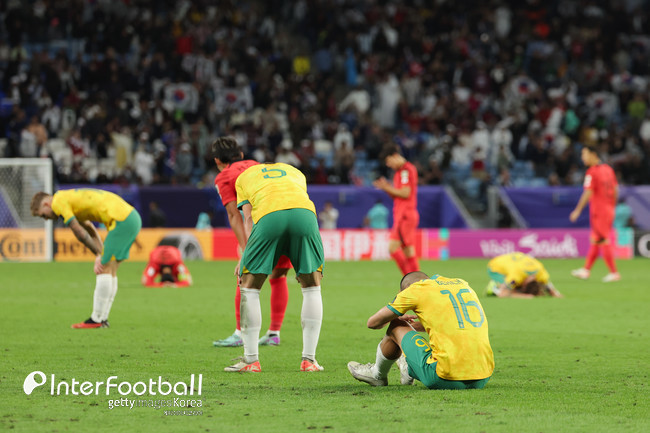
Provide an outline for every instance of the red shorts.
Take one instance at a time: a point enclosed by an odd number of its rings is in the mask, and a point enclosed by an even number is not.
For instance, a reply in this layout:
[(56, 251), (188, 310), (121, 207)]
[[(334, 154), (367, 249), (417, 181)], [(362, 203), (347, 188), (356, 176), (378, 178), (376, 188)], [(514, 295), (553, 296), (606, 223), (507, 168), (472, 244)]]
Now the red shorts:
[(394, 222), (390, 235), (390, 240), (399, 240), (402, 246), (414, 246), (417, 228), (419, 223), (419, 213), (408, 213), (402, 215), (399, 220)]
[(590, 221), (591, 231), (590, 235), (592, 240), (597, 243), (607, 239), (607, 242), (610, 238), (612, 227), (613, 220), (605, 218), (595, 218)]
[(276, 264), (275, 268), (288, 269), (292, 268), (292, 264), (290, 260), (287, 256), (282, 255), (278, 260), (277, 264)]

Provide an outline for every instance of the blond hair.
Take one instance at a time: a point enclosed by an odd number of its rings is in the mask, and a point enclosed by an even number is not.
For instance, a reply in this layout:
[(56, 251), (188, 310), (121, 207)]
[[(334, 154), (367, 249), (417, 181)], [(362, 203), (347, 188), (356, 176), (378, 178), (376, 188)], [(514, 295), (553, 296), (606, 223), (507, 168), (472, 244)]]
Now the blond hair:
[(40, 191), (42, 192), (38, 192), (33, 196), (30, 207), (32, 215), (33, 216), (38, 216), (38, 213), (42, 202), (44, 198), (45, 198), (51, 195), (50, 194)]

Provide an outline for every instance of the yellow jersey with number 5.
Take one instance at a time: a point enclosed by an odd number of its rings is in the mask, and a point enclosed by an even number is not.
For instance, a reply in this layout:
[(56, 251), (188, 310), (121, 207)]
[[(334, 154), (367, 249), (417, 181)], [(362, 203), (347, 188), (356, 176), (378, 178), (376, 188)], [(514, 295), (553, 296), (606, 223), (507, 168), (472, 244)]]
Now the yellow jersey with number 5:
[(53, 195), (52, 204), (52, 209), (56, 215), (63, 217), (64, 222), (67, 226), (74, 217), (81, 222), (86, 221), (91, 221), (104, 224), (108, 230), (112, 230), (115, 226), (115, 221), (124, 221), (134, 209), (134, 208), (125, 201), (119, 196), (108, 191), (88, 188), (79, 188), (81, 189), (60, 190)]
[(415, 283), (399, 293), (393, 302), (386, 307), (400, 316), (410, 310), (415, 313), (428, 334), (431, 347), (431, 355), (427, 362), (431, 364), (437, 361), (436, 372), (440, 378), (448, 380), (477, 380), (490, 377), (494, 369), (494, 358), (488, 335), (488, 322), (482, 307), (476, 294), (466, 281), (458, 278), (450, 278), (434, 275), (433, 277)]
[(254, 223), (267, 214), (277, 211), (291, 209), (302, 208), (310, 210), (316, 214), (315, 206), (308, 196), (305, 176), (297, 169), (290, 165), (282, 163), (275, 163), (271, 164), (259, 164), (250, 167), (239, 175), (235, 184), (237, 195), (237, 207), (240, 208), (248, 202), (252, 208), (252, 218)]

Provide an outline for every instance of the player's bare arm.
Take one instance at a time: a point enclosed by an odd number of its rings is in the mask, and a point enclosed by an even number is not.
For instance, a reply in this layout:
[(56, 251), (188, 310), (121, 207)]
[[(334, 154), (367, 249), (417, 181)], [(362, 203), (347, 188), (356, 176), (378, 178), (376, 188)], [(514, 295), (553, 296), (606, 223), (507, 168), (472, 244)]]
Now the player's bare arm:
[(398, 315), (386, 307), (382, 307), (379, 311), (369, 318), (367, 323), (367, 327), (373, 329), (380, 329), (393, 320), (399, 317)]
[(84, 221), (83, 226), (83, 227), (94, 240), (98, 245), (100, 253), (103, 249), (103, 242), (99, 233), (93, 224), (89, 221)]
[(411, 326), (411, 328), (418, 332), (423, 332), (425, 331), (424, 327), (420, 321), (419, 323), (417, 316), (412, 314), (406, 314), (404, 315), (399, 317), (396, 319), (404, 322)]
[(547, 283), (547, 287), (552, 297), (562, 298), (563, 296), (554, 286), (550, 281)]
[[(244, 215), (243, 227), (246, 241), (251, 234), (253, 224), (252, 215), (252, 207), (248, 202), (242, 206), (242, 211)], [(238, 260), (234, 273), (238, 279), (238, 283), (240, 283), (239, 279), (240, 263)]]
[(101, 250), (100, 246), (96, 241), (93, 236), (92, 237), (86, 228), (78, 221), (78, 220), (74, 219), (70, 222), (69, 226), (72, 231), (77, 239), (82, 243), (97, 256), (101, 254)]
[(241, 247), (242, 252), (246, 245), (248, 237), (246, 233), (245, 234), (244, 224), (239, 211), (237, 208), (235, 201), (230, 201), (225, 206), (227, 213), (229, 222), (238, 242), (240, 249)]
[(578, 218), (582, 211), (589, 201), (592, 195), (592, 190), (586, 188), (583, 192), (575, 209), (571, 213), (569, 218), (571, 222), (575, 222)]
[(247, 203), (242, 206), (242, 210), (244, 217), (244, 231), (246, 239), (250, 236), (252, 229), (253, 225), (252, 212), (252, 207), (250, 203)]
[(389, 183), (384, 177), (380, 177), (380, 178), (374, 181), (372, 185), (379, 189), (380, 189), (387, 193), (392, 197), (396, 197), (400, 198), (405, 199), (409, 197), (411, 193), (411, 187), (407, 186), (400, 188), (396, 188)]

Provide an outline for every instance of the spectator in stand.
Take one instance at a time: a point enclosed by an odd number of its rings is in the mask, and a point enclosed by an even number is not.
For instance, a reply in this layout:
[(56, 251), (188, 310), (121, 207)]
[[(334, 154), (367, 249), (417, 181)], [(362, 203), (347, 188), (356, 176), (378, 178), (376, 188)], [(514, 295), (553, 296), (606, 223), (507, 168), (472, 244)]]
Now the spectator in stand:
[(149, 204), (149, 227), (165, 227), (166, 223), (166, 216), (162, 209), (159, 206), (157, 202), (151, 201)]
[(376, 203), (370, 208), (364, 219), (364, 226), (373, 229), (388, 229), (388, 220), (389, 212), (388, 208), (384, 205), (381, 199), (377, 199)]
[(332, 201), (326, 201), (323, 208), (319, 213), (318, 216), (320, 223), (320, 229), (337, 229), (337, 221), (339, 217), (339, 212), (333, 205)]
[[(563, 143), (588, 143), (583, 137), (620, 136), (625, 156), (616, 162), (625, 183), (650, 182), (650, 124), (648, 109), (650, 43), (643, 36), (649, 33), (650, 7), (623, 8), (618, 2), (591, 2), (587, 8), (523, 3), (490, 3), (478, 9), (459, 2), (361, 3), (350, 9), (349, 2), (299, 2), (296, 7), (277, 8), (273, 2), (252, 1), (255, 14), (248, 13), (249, 2), (229, 8), (197, 8), (179, 0), (172, 0), (163, 8), (152, 2), (126, 7), (107, 2), (79, 2), (73, 20), (59, 2), (39, 2), (39, 8), (24, 7), (23, 2), (8, 2), (5, 8), (6, 45), (0, 91), (7, 96), (0, 112), (0, 125), (8, 139), (4, 156), (41, 155), (33, 146), (36, 133), (25, 126), (32, 115), (39, 116), (50, 138), (68, 137), (77, 124), (99, 159), (114, 159), (115, 173), (106, 180), (133, 179), (134, 138), (145, 130), (157, 145), (155, 183), (199, 183), (210, 168), (207, 143), (216, 136), (233, 132), (246, 152), (258, 160), (293, 159), (280, 145), (282, 139), (340, 142), (337, 131), (347, 125), (350, 150), (362, 145), (370, 162), (377, 162), (385, 134), (405, 137), (416, 144), (405, 155), (425, 167), (431, 150), (417, 145), (420, 134), (438, 135), (437, 130), (453, 124), (460, 132), (436, 138), (446, 148), (436, 160), (447, 182), (472, 163), (485, 168), (493, 184), (505, 164), (499, 148), (509, 160), (535, 161), (536, 176), (547, 178), (554, 170), (563, 186), (577, 182), (583, 171), (570, 165), (579, 158), (579, 147), (570, 146), (567, 159), (559, 163)], [(324, 159), (330, 182), (345, 182), (344, 159)], [(187, 136), (193, 162), (175, 174), (182, 136)], [(312, 170), (323, 156), (317, 152), (299, 163), (304, 171)], [(43, 23), (42, 17), (60, 25), (42, 26), (32, 32), (25, 22)], [(231, 16), (247, 15), (247, 32)], [(314, 18), (331, 15), (341, 18), (333, 21)], [(542, 149), (535, 137), (531, 133), (542, 134)], [(466, 36), (478, 28), (481, 38)], [(477, 141), (482, 151), (469, 152)], [(370, 173), (363, 179), (351, 180), (370, 183)], [(462, 193), (464, 183), (452, 183)], [(525, 131), (532, 124), (530, 139)]]

